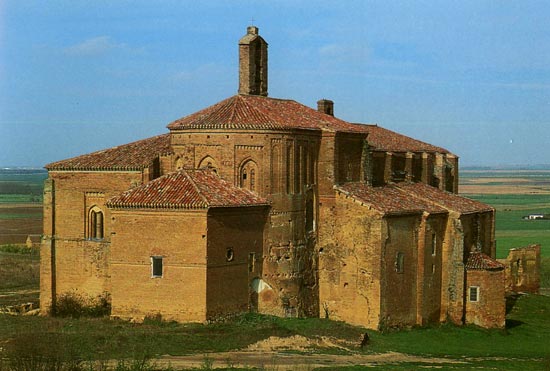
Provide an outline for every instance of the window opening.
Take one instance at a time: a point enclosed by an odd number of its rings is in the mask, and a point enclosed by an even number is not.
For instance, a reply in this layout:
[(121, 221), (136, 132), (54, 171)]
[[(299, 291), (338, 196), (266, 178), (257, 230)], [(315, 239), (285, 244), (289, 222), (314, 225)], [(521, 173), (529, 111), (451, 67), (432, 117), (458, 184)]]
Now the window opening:
[(479, 287), (475, 286), (471, 286), (470, 288), (469, 286), (469, 301), (472, 302), (478, 302), (479, 300)]
[(399, 273), (403, 273), (404, 271), (404, 253), (400, 252), (399, 251), (396, 255), (395, 268), (396, 272)]
[(90, 239), (104, 239), (104, 221), (103, 212), (99, 208), (95, 207), (90, 210), (89, 215), (89, 229), (88, 233)]
[(226, 259), (229, 263), (230, 262), (234, 260), (234, 252), (233, 248), (227, 248), (226, 255)]
[(431, 252), (432, 256), (434, 256), (436, 255), (437, 237), (435, 233), (432, 234), (431, 245), (432, 250)]
[(152, 273), (152, 277), (155, 278), (159, 278), (163, 276), (163, 257), (161, 256), (152, 256), (151, 259)]
[(248, 269), (249, 273), (252, 273), (255, 269), (255, 253), (249, 253), (248, 265)]

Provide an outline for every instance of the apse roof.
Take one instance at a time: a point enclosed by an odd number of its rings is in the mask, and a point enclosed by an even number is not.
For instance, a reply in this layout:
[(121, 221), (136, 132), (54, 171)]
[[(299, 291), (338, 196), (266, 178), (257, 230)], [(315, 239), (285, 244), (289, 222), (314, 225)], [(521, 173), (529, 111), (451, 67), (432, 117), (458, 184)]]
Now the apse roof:
[(111, 208), (154, 208), (169, 209), (173, 208), (198, 209), (216, 207), (236, 207), (270, 205), (267, 200), (248, 190), (239, 188), (220, 178), (214, 171), (206, 169), (199, 170), (181, 170), (158, 178), (141, 186), (129, 190), (108, 200), (107, 206)]
[(313, 130), (320, 130), (332, 132), (366, 133), (364, 128), (359, 125), (353, 124), (318, 111), (292, 100), (270, 98), (256, 95), (235, 95), (204, 109), (170, 123), (167, 127), (171, 130), (204, 129), (225, 129), (230, 130), (243, 129), (288, 130), (296, 129)]

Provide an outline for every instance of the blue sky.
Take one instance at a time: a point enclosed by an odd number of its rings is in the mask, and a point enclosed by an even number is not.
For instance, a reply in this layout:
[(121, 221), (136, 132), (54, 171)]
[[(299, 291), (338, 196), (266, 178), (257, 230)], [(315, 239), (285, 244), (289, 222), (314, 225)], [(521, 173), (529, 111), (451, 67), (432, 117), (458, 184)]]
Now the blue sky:
[(336, 116), (352, 122), (373, 123), (446, 148), (460, 156), (462, 165), (541, 164), (550, 162), (550, 8), (547, 2), (526, 0), (472, 1), (299, 1), (295, 0), (247, 1), (55, 1), (2, 0), (0, 6), (0, 166), (35, 166), (166, 132), (166, 124), (237, 93), (237, 42), (253, 19), (269, 46), (269, 96), (294, 99), (313, 108), (320, 97), (334, 100)]

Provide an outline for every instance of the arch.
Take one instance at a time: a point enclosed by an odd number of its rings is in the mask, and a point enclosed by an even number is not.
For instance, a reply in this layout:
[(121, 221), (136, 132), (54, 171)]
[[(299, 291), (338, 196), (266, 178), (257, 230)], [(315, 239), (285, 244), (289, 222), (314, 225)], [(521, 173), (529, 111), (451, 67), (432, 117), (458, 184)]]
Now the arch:
[(247, 159), (241, 164), (239, 172), (239, 187), (247, 189), (253, 191), (257, 191), (259, 187), (258, 186), (258, 167), (255, 161), (251, 159)]
[(96, 204), (89, 209), (88, 214), (88, 239), (94, 239), (99, 240), (104, 238), (104, 214), (102, 210)]
[(198, 169), (209, 168), (213, 170), (216, 174), (218, 169), (217, 162), (209, 155), (207, 155), (199, 162)]
[(180, 170), (183, 169), (184, 165), (184, 159), (182, 157), (178, 157), (175, 162), (175, 166), (176, 170)]

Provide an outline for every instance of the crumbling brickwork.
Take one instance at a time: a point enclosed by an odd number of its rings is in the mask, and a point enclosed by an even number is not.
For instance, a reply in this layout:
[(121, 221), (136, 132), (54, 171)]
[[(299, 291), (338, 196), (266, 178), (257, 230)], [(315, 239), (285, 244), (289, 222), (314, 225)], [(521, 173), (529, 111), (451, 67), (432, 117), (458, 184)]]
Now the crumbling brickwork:
[(535, 244), (524, 247), (514, 248), (510, 250), (506, 259), (499, 260), (506, 266), (505, 274), (506, 290), (512, 292), (517, 292), (538, 293), (540, 289), (540, 245)]

